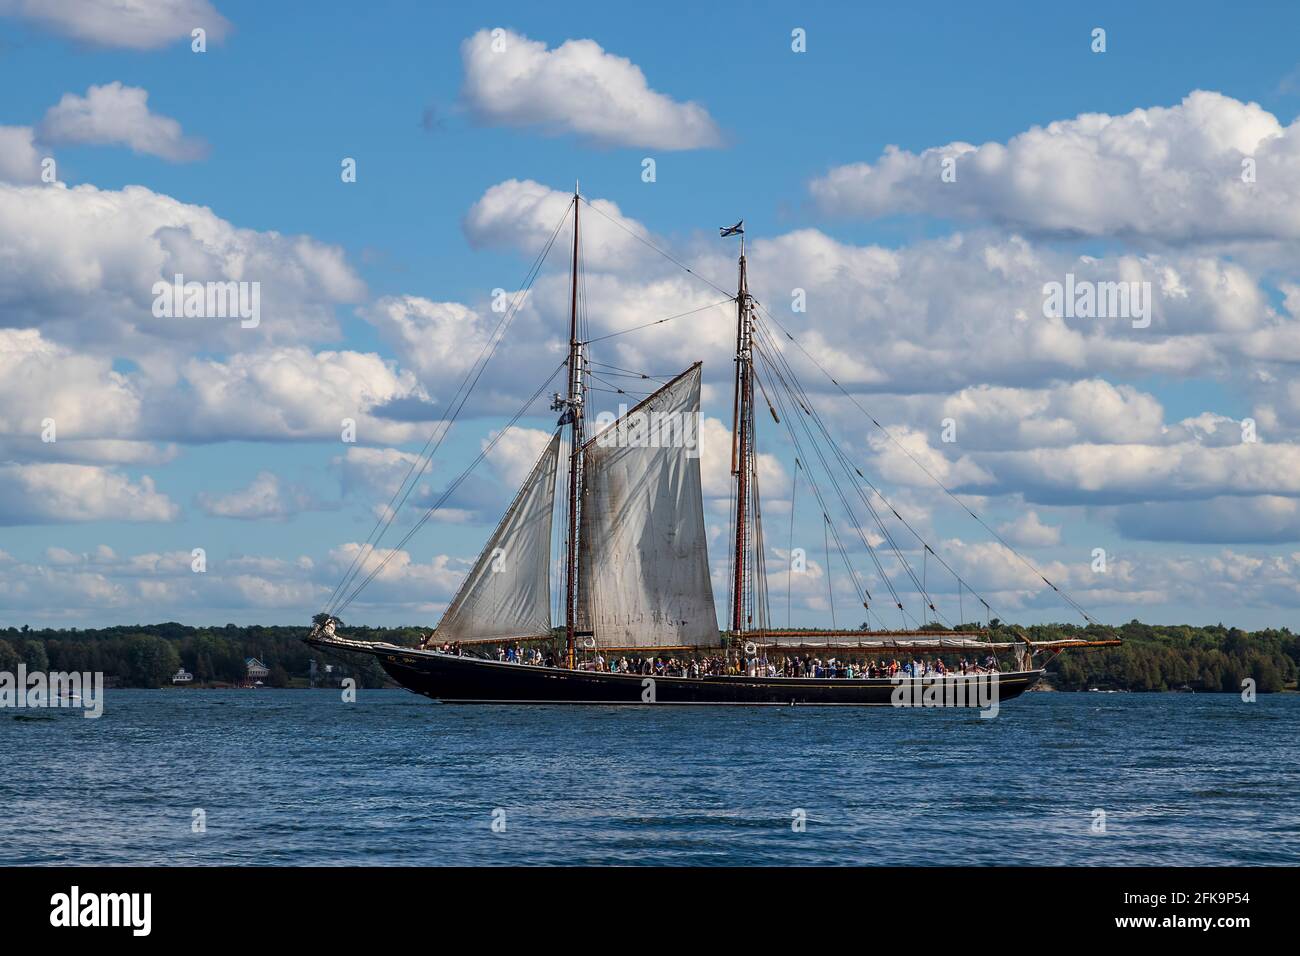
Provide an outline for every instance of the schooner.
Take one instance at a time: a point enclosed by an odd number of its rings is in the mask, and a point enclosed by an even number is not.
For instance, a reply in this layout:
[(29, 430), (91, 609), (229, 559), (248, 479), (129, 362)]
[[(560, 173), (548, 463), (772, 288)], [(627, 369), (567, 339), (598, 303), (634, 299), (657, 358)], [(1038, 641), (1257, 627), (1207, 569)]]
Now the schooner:
[[(383, 557), (377, 546), (440, 443), (432, 437), (305, 639), (323, 649), (373, 655), (396, 683), (439, 701), (470, 703), (896, 705), (901, 684), (954, 686), (974, 679), (970, 673), (881, 675), (862, 661), (927, 654), (1012, 660), (979, 670), (1005, 701), (1030, 688), (1044, 672), (1034, 659), (1069, 647), (1117, 645), (1113, 640), (1032, 641), (1021, 631), (943, 626), (923, 570), (920, 578), (879, 518), (882, 507), (916, 536), (925, 563), (934, 560), (957, 578), (959, 604), (966, 594), (989, 606), (911, 527), (830, 437), (780, 349), (773, 328), (799, 347), (777, 321), (759, 322), (759, 302), (749, 293), (742, 222), (720, 232), (739, 237), (738, 283), (734, 294), (736, 333), (733, 403), (727, 624), (719, 628), (710, 568), (699, 456), (702, 364), (697, 361), (613, 421), (590, 429), (587, 397), (592, 361), (580, 322), (580, 210), (586, 202), (575, 187), (571, 203), (534, 266), (533, 277), (571, 213), (572, 241), (568, 352), (564, 361), (511, 421), (517, 421), (563, 370), (566, 392), (554, 394), (551, 408), (561, 413), (553, 434), (432, 632), (416, 647), (348, 639), (340, 631), (339, 615), (382, 570), (394, 551)], [(869, 619), (862, 629), (799, 630), (774, 627), (770, 615), (755, 435), (756, 384), (774, 423), (784, 425), (803, 461), (810, 446), (846, 508), (854, 495), (871, 514), (920, 597), (924, 624), (916, 627), (866, 535), (861, 539), (904, 622), (902, 628), (869, 628), (874, 599), (850, 563), (819, 486), (812, 483), (826, 522), (828, 575), (832, 534)], [(552, 529), (559, 524), (563, 534), (562, 630), (552, 622)], [(487, 350), (455, 395), (442, 436), (465, 404), (492, 352)], [(813, 655), (840, 662), (817, 677), (783, 663)], [(551, 656), (526, 664), (513, 657), (514, 647), (549, 647)], [(668, 658), (698, 663), (671, 673), (648, 662)], [(640, 665), (630, 671), (610, 667), (609, 662), (630, 658)], [(401, 540), (403, 545), (438, 508), (436, 503)], [(1069, 596), (1042, 578), (1089, 621), (1095, 623)], [(684, 269), (681, 263), (639, 236), (633, 236)], [(849, 490), (836, 480), (837, 467), (851, 481)], [(483, 459), (491, 441), (451, 490)], [(854, 397), (826, 372), (834, 386), (856, 404)]]

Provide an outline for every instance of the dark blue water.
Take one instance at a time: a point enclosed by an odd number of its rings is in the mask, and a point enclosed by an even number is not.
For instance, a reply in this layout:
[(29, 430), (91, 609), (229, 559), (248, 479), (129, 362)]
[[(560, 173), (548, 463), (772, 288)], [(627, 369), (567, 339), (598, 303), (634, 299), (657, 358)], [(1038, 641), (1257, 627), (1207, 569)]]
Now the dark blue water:
[[(1004, 705), (1000, 717), (988, 721), (969, 711), (868, 709), (459, 707), (439, 705), (403, 691), (361, 691), (358, 703), (343, 704), (337, 691), (108, 691), (104, 717), (88, 721), (75, 712), (0, 711), (0, 863), (149, 864), (993, 864), (1293, 864), (1300, 860), (1300, 695), (1266, 696), (1248, 705), (1235, 695), (1036, 693)], [(1092, 833), (1094, 808), (1106, 811), (1106, 833)], [(191, 832), (195, 808), (206, 813), (206, 833)], [(492, 832), (493, 810), (505, 810), (505, 832)], [(806, 811), (806, 831), (791, 830), (794, 810)]]

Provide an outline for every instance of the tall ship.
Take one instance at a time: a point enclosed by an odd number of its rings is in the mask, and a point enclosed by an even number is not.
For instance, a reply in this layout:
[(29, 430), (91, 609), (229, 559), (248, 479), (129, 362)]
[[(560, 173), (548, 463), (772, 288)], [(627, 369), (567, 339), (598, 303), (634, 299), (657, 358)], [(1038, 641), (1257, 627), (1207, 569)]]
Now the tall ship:
[[(517, 299), (449, 404), (448, 413), (380, 517), (305, 640), (331, 652), (373, 656), (395, 683), (443, 702), (491, 704), (706, 705), (890, 705), (934, 703), (980, 706), (1017, 697), (1042, 678), (1045, 660), (1067, 648), (1115, 645), (1115, 640), (1074, 639), (1038, 641), (992, 617), (990, 606), (921, 536), (832, 437), (786, 353), (797, 352), (884, 434), (894, 439), (749, 291), (743, 222), (719, 231), (739, 243), (737, 286), (719, 305), (735, 307), (726, 624), (719, 624), (710, 563), (700, 463), (702, 362), (691, 364), (611, 421), (594, 420), (589, 407), (592, 389), (621, 375), (643, 382), (652, 376), (596, 361), (592, 347), (605, 338), (586, 335), (579, 215), (585, 208), (626, 229), (576, 191), (533, 268), (532, 277), (570, 223), (569, 346), (564, 360), (510, 421), (522, 419), (563, 373), (564, 392), (554, 392), (550, 408), (559, 414), (556, 429), (432, 632), (415, 646), (351, 639), (340, 617), (440, 506), (436, 501), (391, 550), (379, 547), (509, 329)], [(797, 629), (790, 626), (788, 606), (794, 554), (787, 554), (787, 626), (772, 623), (755, 424), (768, 420), (787, 435), (795, 454), (789, 519), (792, 550), (795, 498), (802, 477), (822, 516), (828, 583), (834, 554), (840, 558), (867, 620), (859, 628)], [(932, 564), (953, 580), (959, 620), (948, 622), (936, 604)], [(848, 555), (855, 535), (889, 599), (877, 602)], [(448, 489), (449, 495), (490, 452), (502, 429)], [(695, 277), (701, 276), (639, 234), (632, 236)], [(987, 626), (966, 622), (966, 601), (986, 615)], [(1091, 624), (1095, 622), (1067, 594), (1038, 574)], [(843, 528), (830, 517), (833, 502), (849, 514)], [(628, 333), (693, 314), (685, 313), (637, 326)], [(897, 614), (901, 626), (887, 626), (881, 613)], [(961, 504), (991, 535), (997, 532)]]

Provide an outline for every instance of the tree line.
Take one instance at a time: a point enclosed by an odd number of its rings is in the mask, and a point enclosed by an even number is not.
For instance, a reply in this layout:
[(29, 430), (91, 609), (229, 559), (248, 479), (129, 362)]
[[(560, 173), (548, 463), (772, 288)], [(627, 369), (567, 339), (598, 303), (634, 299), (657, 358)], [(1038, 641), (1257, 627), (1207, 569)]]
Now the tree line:
[[(193, 627), (171, 622), (92, 629), (33, 629), (27, 626), (0, 629), (0, 671), (15, 672), (20, 661), (31, 671), (99, 671), (119, 686), (151, 688), (169, 685), (179, 667), (192, 673), (196, 683), (239, 683), (246, 678), (246, 658), (255, 657), (270, 669), (264, 683), (273, 687), (306, 686), (312, 658), (322, 678), (325, 664), (333, 664), (335, 677), (351, 676), (363, 687), (382, 687), (388, 680), (374, 659), (330, 654), (302, 643), (306, 627), (258, 626)], [(1259, 692), (1275, 692), (1295, 687), (1300, 667), (1300, 637), (1286, 628), (1249, 631), (1222, 626), (1150, 625), (1136, 621), (1117, 627), (1103, 626), (1041, 625), (1020, 629), (1033, 641), (1078, 638), (1101, 640), (1119, 637), (1125, 643), (1117, 648), (1067, 650), (1048, 664), (1049, 681), (1060, 690), (1112, 689), (1154, 691), (1186, 689), (1240, 693), (1243, 679), (1252, 678)], [(345, 632), (350, 638), (413, 645), (423, 632), (417, 627), (372, 628), (347, 625)], [(959, 625), (960, 630), (982, 630), (998, 641), (1009, 639), (1015, 631), (995, 620), (988, 625)], [(925, 630), (943, 632), (944, 627), (930, 624)]]
[[(121, 626), (93, 629), (33, 629), (28, 627), (0, 629), (0, 671), (14, 672), (21, 661), (28, 670), (102, 672), (108, 680), (122, 687), (155, 688), (169, 685), (180, 667), (191, 673), (196, 684), (235, 684), (246, 680), (246, 659), (255, 657), (270, 670), (263, 683), (272, 687), (306, 686), (313, 658), (317, 661), (319, 678), (324, 679), (324, 665), (333, 665), (335, 677), (353, 677), (361, 687), (380, 687), (386, 683), (386, 675), (372, 658), (330, 654), (302, 643), (308, 628), (284, 626), (252, 626), (193, 627), (171, 622), (161, 624)], [(418, 637), (420, 629), (348, 627), (349, 637), (411, 645)]]

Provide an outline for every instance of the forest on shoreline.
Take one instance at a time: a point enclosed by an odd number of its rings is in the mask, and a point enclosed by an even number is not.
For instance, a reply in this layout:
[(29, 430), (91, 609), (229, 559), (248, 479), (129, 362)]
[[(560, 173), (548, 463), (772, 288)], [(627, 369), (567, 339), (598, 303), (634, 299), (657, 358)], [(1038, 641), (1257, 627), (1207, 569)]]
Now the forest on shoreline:
[[(168, 686), (179, 667), (194, 675), (194, 683), (212, 686), (237, 684), (246, 678), (246, 658), (257, 658), (270, 670), (264, 684), (274, 687), (307, 687), (313, 658), (317, 663), (317, 686), (353, 676), (362, 687), (381, 687), (389, 682), (374, 660), (331, 655), (302, 643), (307, 627), (240, 625), (194, 627), (171, 622), (90, 629), (36, 629), (25, 626), (0, 629), (0, 671), (15, 672), (20, 661), (31, 671), (99, 671), (115, 686), (149, 688)], [(1021, 629), (1033, 642), (1064, 638), (1121, 639), (1126, 643), (1116, 648), (1066, 650), (1048, 665), (1048, 680), (1057, 690), (1113, 689), (1135, 691), (1191, 690), (1240, 693), (1244, 679), (1253, 678), (1260, 693), (1295, 689), (1300, 666), (1300, 636), (1285, 628), (1248, 631), (1223, 626), (1151, 625), (1133, 621), (1119, 627), (1101, 626), (1041, 625)], [(385, 628), (345, 626), (348, 637), (411, 645), (425, 632), (413, 627)], [(1005, 641), (1015, 632), (994, 621), (991, 627), (963, 625), (962, 630), (980, 629)], [(932, 624), (926, 630), (940, 632), (946, 629)]]

